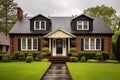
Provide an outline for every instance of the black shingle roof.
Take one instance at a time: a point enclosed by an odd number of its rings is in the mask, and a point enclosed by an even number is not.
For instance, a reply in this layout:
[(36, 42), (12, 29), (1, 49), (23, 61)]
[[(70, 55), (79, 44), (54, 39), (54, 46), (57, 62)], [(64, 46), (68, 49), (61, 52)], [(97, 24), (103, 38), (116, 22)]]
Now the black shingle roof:
[[(58, 29), (61, 29), (71, 33), (78, 34), (113, 34), (113, 32), (110, 28), (103, 20), (104, 19), (102, 19), (98, 17), (94, 17), (93, 20), (94, 18), (93, 23), (93, 31), (91, 32), (87, 31), (89, 32), (76, 31), (72, 31), (71, 28), (71, 22), (73, 18), (71, 17), (51, 17), (50, 20), (51, 18), (52, 26), (52, 30), (50, 31), (54, 31)], [(30, 31), (30, 23), (29, 19), (31, 18), (25, 17), (24, 16), (22, 20), (18, 20), (14, 26), (10, 31), (9, 34), (39, 34), (48, 33), (44, 31), (37, 32), (37, 31), (32, 32), (34, 31)]]

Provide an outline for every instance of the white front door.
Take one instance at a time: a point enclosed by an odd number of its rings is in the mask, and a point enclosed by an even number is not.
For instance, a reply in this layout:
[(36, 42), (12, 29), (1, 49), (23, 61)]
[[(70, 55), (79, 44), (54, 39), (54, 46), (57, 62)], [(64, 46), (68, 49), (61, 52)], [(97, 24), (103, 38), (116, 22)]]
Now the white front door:
[(53, 52), (52, 56), (66, 56), (66, 39), (53, 39), (52, 42), (52, 54)]

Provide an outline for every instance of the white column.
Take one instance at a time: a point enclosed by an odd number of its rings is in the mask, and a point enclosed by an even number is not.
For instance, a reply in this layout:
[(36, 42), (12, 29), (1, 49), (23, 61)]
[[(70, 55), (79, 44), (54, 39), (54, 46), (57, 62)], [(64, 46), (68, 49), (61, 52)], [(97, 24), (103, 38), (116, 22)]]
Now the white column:
[(51, 38), (49, 38), (49, 49), (51, 52)]
[(68, 51), (70, 51), (70, 38), (68, 38)]

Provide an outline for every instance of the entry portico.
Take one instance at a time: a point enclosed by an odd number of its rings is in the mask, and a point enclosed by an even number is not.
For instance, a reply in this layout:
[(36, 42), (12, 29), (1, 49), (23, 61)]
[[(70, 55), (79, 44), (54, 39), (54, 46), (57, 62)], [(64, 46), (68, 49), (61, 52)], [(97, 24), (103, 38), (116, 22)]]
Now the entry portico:
[(52, 32), (47, 34), (47, 35), (44, 36), (44, 38), (49, 38), (49, 49), (52, 53), (52, 56), (67, 56), (67, 51), (71, 50), (70, 49), (70, 38), (74, 38), (75, 36), (68, 32), (61, 29), (59, 29), (57, 30)]

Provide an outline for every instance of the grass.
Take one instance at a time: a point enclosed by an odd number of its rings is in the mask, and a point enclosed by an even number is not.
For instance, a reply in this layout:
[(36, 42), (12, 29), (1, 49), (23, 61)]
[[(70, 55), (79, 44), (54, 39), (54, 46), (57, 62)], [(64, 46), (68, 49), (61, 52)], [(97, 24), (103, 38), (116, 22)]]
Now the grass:
[(116, 64), (102, 63), (69, 63), (71, 62), (67, 63), (69, 70), (72, 76), (73, 80), (120, 80), (120, 64)]
[(49, 67), (50, 63), (48, 62), (34, 62), (30, 63), (20, 62), (12, 62), (8, 63), (0, 63), (0, 80), (40, 80), (40, 79), (48, 67)]

